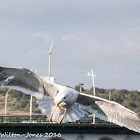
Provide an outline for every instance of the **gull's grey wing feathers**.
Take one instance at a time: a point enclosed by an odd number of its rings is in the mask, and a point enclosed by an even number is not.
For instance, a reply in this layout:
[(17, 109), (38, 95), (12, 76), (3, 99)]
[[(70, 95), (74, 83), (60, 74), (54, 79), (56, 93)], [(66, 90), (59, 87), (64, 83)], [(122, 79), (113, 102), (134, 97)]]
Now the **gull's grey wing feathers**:
[(129, 129), (140, 133), (140, 117), (134, 112), (117, 103), (113, 101), (111, 101), (95, 96), (89, 95), (82, 93), (80, 93), (78, 97), (77, 102), (78, 103), (87, 107), (89, 107), (89, 111), (90, 113), (94, 113), (96, 117), (106, 121), (114, 123), (118, 125), (123, 126)]
[[(42, 77), (35, 73), (25, 68), (14, 68), (0, 67), (0, 84), (5, 87), (10, 87), (8, 88), (16, 89), (20, 91), (22, 91), (28, 94), (32, 94), (35, 93), (40, 95), (44, 95), (52, 97), (54, 97), (57, 92), (59, 89), (57, 85), (57, 84), (54, 83), (49, 81), (44, 77)], [(28, 93), (26, 92), (27, 90), (28, 92)]]

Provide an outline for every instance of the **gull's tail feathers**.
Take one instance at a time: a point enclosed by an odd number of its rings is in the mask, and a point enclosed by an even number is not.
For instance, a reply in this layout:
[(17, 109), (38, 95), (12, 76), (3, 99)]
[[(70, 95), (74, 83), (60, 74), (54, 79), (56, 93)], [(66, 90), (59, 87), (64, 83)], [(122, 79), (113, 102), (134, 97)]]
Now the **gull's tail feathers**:
[(55, 107), (54, 100), (53, 98), (49, 97), (44, 97), (46, 98), (38, 99), (36, 101), (38, 105), (38, 108), (40, 108), (42, 112), (43, 113), (47, 115), (47, 117), (49, 117), (51, 113), (53, 108)]
[(67, 122), (73, 122), (80, 119), (80, 118), (84, 117), (87, 112), (81, 109), (76, 105), (75, 104), (73, 105), (68, 109), (62, 122), (64, 123)]

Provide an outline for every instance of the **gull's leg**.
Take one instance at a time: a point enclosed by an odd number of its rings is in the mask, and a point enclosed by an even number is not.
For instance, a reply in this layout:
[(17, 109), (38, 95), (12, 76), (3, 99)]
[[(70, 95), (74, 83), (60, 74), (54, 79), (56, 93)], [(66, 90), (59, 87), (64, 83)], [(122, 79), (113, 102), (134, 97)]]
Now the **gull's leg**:
[(49, 123), (50, 122), (54, 112), (59, 104), (59, 102), (58, 102), (55, 107), (48, 119)]
[(64, 113), (59, 122), (59, 124), (63, 121), (66, 111), (66, 107)]

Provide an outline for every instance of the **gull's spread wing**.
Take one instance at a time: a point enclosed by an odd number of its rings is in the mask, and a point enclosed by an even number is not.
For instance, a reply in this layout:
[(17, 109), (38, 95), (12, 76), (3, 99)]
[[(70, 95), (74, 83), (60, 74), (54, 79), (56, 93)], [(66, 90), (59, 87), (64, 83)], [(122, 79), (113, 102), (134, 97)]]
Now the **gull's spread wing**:
[(123, 126), (129, 129), (140, 133), (140, 117), (134, 112), (117, 103), (113, 101), (111, 101), (95, 96), (89, 95), (82, 93), (80, 93), (78, 97), (77, 102), (78, 103), (85, 106), (89, 107), (89, 111), (90, 113), (94, 113), (96, 117), (106, 121), (114, 123), (118, 125)]
[(12, 68), (0, 67), (0, 84), (5, 87), (9, 87), (9, 88), (18, 90), (26, 93), (29, 94), (33, 95), (38, 98), (42, 98), (45, 94), (47, 96), (54, 97), (56, 93), (57, 93), (59, 89), (58, 85), (50, 81), (49, 81), (44, 77), (42, 77), (35, 73), (27, 69), (23, 68)]

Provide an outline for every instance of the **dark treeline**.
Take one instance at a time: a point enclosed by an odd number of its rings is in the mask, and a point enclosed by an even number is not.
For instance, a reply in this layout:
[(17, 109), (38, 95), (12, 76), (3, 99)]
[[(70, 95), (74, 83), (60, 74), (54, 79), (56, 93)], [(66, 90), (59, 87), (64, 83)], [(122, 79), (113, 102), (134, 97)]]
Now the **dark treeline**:
[[(96, 86), (95, 93), (96, 91), (96, 96), (103, 97), (101, 98), (109, 99), (109, 92), (111, 92), (111, 100), (119, 103), (128, 108), (132, 110), (140, 115), (140, 92), (135, 90), (131, 90), (131, 91), (124, 89), (109, 89), (97, 88)], [(8, 97), (8, 108), (9, 112), (13, 112), (16, 110), (24, 112), (29, 112), (30, 102), (30, 95), (25, 95), (27, 94), (14, 90), (10, 90)], [(8, 89), (4, 88), (0, 88), (0, 110), (4, 109), (5, 95)], [(36, 98), (33, 98), (33, 113), (41, 114), (41, 110), (38, 107), (38, 106), (36, 102)], [(90, 89), (82, 89), (82, 92), (88, 94), (93, 94), (93, 90), (92, 88)], [(79, 86), (75, 86), (75, 89), (79, 91), (80, 89), (80, 87)]]

